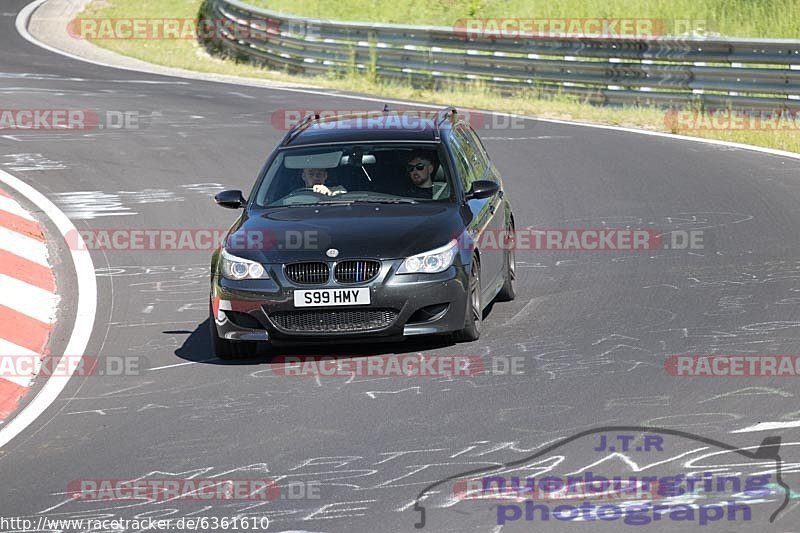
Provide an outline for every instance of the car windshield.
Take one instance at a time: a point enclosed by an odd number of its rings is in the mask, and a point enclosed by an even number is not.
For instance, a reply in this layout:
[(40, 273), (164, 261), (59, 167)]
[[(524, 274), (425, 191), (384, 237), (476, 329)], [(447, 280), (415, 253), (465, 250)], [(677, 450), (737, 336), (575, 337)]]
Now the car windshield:
[(402, 203), (447, 202), (453, 199), (452, 181), (440, 145), (432, 144), (354, 144), (307, 148), (295, 148), (279, 152), (265, 174), (255, 195), (255, 204), (259, 207), (285, 207), (323, 204), (364, 203)]

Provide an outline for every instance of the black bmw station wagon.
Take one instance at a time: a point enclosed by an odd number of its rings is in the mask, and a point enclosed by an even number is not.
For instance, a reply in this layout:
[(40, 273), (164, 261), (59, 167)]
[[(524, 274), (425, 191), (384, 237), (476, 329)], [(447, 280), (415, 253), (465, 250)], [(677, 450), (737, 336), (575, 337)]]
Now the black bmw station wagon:
[(410, 111), (385, 111), (367, 115), (351, 114), (326, 118), (310, 115), (289, 131), (265, 164), (248, 199), (238, 189), (217, 193), (215, 201), (223, 207), (243, 210), (220, 248), (213, 253), (211, 268), (210, 332), (215, 352), (221, 359), (253, 354), (258, 340), (274, 344), (338, 340), (401, 339), (417, 335), (448, 334), (458, 341), (471, 341), (479, 338), (484, 308), (494, 300), (506, 301), (514, 298), (515, 261), (513, 244), (483, 250), (479, 244), (484, 233), (495, 232), (507, 242), (513, 240), (514, 217), (499, 174), (474, 130), (456, 109), (447, 108), (437, 113), (417, 112), (421, 120), (407, 121)]

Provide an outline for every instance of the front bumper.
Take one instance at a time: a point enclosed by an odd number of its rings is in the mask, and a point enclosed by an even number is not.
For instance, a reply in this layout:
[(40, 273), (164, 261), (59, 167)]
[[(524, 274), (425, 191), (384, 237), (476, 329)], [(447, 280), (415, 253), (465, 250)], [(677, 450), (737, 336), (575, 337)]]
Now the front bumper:
[[(464, 328), (469, 277), (457, 258), (455, 264), (440, 274), (395, 274), (403, 260), (382, 260), (379, 275), (368, 283), (345, 284), (334, 281), (318, 285), (297, 285), (287, 279), (280, 264), (264, 265), (271, 279), (234, 281), (215, 274), (212, 280), (211, 311), (219, 337), (232, 340), (269, 341), (277, 344), (304, 341), (375, 339), (396, 340), (415, 335), (444, 334)], [(331, 306), (307, 308), (294, 306), (294, 290), (308, 289), (356, 288), (369, 287), (371, 303), (366, 305)], [(326, 320), (338, 322), (331, 329), (320, 331), (299, 330), (288, 326), (285, 319), (278, 319), (281, 315), (300, 319), (289, 322), (316, 322), (324, 325)], [(363, 317), (368, 315), (381, 318), (365, 322), (341, 323), (349, 317)]]

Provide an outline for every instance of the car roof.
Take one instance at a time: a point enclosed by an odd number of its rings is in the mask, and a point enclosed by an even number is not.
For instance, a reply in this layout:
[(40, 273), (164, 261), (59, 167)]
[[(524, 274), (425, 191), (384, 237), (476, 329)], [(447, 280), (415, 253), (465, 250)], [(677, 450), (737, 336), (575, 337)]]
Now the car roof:
[(449, 107), (437, 112), (429, 109), (413, 109), (369, 111), (324, 117), (317, 115), (309, 115), (288, 132), (280, 147), (291, 147), (333, 143), (381, 141), (436, 142), (440, 140), (440, 131), (446, 120), (450, 124), (457, 119), (455, 108)]

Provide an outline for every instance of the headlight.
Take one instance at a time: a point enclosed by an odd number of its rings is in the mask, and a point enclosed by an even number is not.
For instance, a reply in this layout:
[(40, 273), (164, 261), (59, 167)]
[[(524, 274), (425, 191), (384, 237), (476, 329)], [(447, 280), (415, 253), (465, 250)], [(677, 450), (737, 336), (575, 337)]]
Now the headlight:
[(233, 255), (223, 249), (221, 252), (221, 270), (223, 277), (233, 280), (256, 279), (268, 279), (269, 277), (263, 266), (259, 263), (241, 258)]
[(458, 241), (454, 239), (444, 246), (427, 252), (406, 258), (397, 272), (398, 274), (417, 273), (437, 273), (442, 272), (451, 266), (458, 250)]

